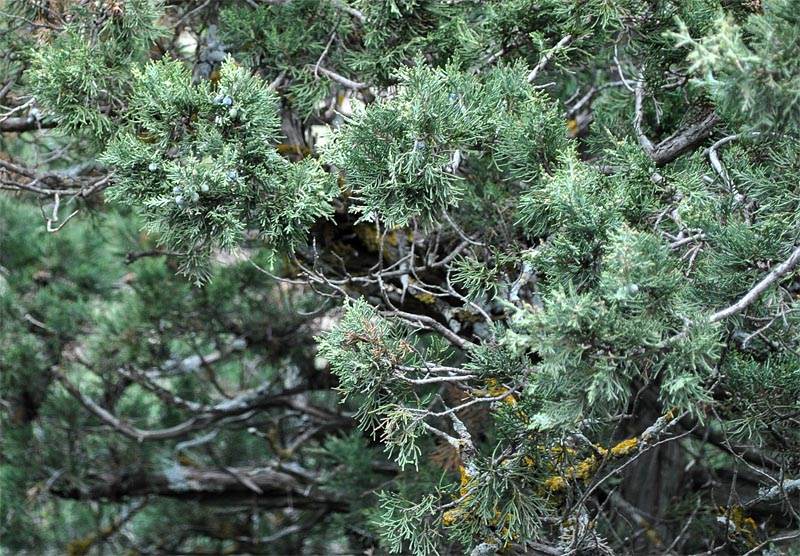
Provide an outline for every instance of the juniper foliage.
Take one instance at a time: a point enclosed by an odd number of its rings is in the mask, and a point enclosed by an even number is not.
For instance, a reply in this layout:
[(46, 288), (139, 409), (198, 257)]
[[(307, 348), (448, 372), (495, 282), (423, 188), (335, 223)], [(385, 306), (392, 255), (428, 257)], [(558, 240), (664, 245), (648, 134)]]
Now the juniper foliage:
[(484, 2), (303, 0), (195, 4), (144, 0), (39, 4), (10, 0), (2, 5), (0, 79), (0, 424), (0, 546), (11, 553), (128, 554), (604, 554), (795, 554), (797, 547), (800, 440), (798, 228), (800, 18), (796, 0), (522, 1)]

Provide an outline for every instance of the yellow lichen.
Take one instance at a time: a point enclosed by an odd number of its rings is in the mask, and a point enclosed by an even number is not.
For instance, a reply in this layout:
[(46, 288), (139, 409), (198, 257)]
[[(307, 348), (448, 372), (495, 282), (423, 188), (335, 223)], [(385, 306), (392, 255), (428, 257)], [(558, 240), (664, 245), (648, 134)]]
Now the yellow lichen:
[(394, 247), (398, 246), (398, 241), (396, 233), (399, 229), (398, 227), (394, 227), (387, 235), (387, 240), (389, 244), (390, 245)]
[(277, 146), (278, 152), (283, 155), (294, 154), (304, 157), (308, 156), (311, 152), (309, 148), (302, 145), (281, 144)]
[(182, 466), (187, 467), (191, 467), (198, 468), (202, 466), (199, 463), (190, 457), (184, 454), (180, 454), (177, 458), (178, 463)]
[(450, 526), (456, 523), (458, 515), (460, 514), (460, 511), (456, 509), (452, 509), (445, 512), (444, 513), (442, 518), (442, 522), (445, 527)]
[[(630, 454), (636, 450), (638, 445), (638, 439), (634, 437), (620, 442), (609, 450), (598, 444), (592, 446), (595, 453), (576, 464), (561, 468), (557, 466), (568, 461), (570, 457), (578, 454), (576, 449), (559, 445), (548, 448), (544, 446), (539, 446), (540, 451), (547, 451), (553, 459), (549, 465), (552, 470), (560, 469), (560, 473), (545, 480), (544, 485), (545, 489), (555, 493), (566, 489), (567, 481), (574, 480), (579, 480), (589, 483), (602, 463), (605, 456), (610, 455), (616, 458)], [(524, 459), (530, 467), (534, 463), (529, 458)]]
[(95, 540), (94, 536), (90, 535), (89, 537), (74, 540), (67, 545), (66, 551), (68, 556), (85, 556), (88, 552)]
[[(554, 459), (555, 463), (559, 464), (563, 463), (573, 456), (577, 455), (577, 451), (573, 448), (572, 448), (559, 445), (551, 447), (547, 450)], [(546, 447), (540, 446), (540, 450), (546, 450)]]
[(634, 437), (620, 442), (610, 449), (610, 451), (613, 457), (620, 457), (628, 455), (637, 449), (638, 443), (638, 439)]
[(554, 476), (547, 479), (544, 483), (544, 487), (548, 490), (552, 492), (557, 492), (566, 489), (566, 481), (563, 477), (559, 476)]
[(468, 483), (471, 478), (467, 472), (466, 467), (462, 465), (459, 468), (461, 479), (461, 485), (464, 486)]
[(468, 474), (465, 466), (461, 465), (459, 469), (461, 477), (461, 483), (460, 481), (461, 486), (460, 491), (461, 496), (465, 496), (469, 491), (467, 486), (473, 477)]
[(354, 227), (355, 234), (359, 237), (369, 250), (374, 252), (379, 250), (381, 242), (381, 239), (374, 224), (362, 223)]
[(575, 119), (570, 119), (567, 123), (567, 127), (569, 136), (572, 137), (576, 136), (579, 130), (579, 122)]
[(557, 456), (562, 456), (566, 455), (573, 456), (577, 454), (577, 450), (573, 448), (560, 445), (557, 445), (550, 448), (550, 453)]
[(473, 323), (477, 322), (482, 321), (484, 317), (478, 313), (476, 313), (466, 309), (460, 309), (457, 313), (457, 317), (460, 322), (465, 323)]
[(664, 545), (658, 533), (652, 528), (648, 528), (645, 533), (646, 536), (655, 547), (660, 547)]
[(421, 302), (428, 305), (436, 303), (436, 297), (431, 294), (427, 293), (419, 293), (414, 295), (414, 297)]
[(587, 482), (589, 481), (597, 468), (599, 463), (595, 456), (591, 456), (578, 464), (572, 471), (575, 477)]
[[(478, 395), (496, 397), (502, 397), (503, 402), (513, 407), (517, 407), (517, 401), (516, 397), (507, 393), (511, 391), (505, 386), (497, 381), (497, 379), (491, 378), (485, 380), (486, 387), (485, 389), (476, 391), (475, 394)], [(519, 411), (515, 414), (523, 420), (527, 419), (525, 412)]]

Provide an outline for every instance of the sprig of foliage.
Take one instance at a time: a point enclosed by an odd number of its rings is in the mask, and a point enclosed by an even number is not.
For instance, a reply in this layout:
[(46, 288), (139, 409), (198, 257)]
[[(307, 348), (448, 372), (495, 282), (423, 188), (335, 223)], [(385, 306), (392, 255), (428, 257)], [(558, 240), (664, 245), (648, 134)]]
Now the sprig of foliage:
[(778, 0), (770, 3), (762, 13), (749, 15), (743, 22), (719, 11), (713, 25), (713, 32), (695, 39), (683, 21), (679, 21), (679, 30), (671, 34), (678, 46), (689, 47), (690, 69), (697, 74), (696, 82), (710, 94), (722, 112), (735, 123), (745, 124), (748, 129), (762, 131), (774, 131), (796, 136), (800, 129), (800, 66), (793, 50), (800, 38), (796, 6), (791, 0)]
[(132, 0), (123, 4), (107, 3), (94, 10), (76, 5), (65, 18), (68, 22), (63, 30), (32, 48), (30, 55), (31, 70), (29, 76), (35, 98), (59, 121), (59, 127), (69, 133), (89, 138), (101, 147), (112, 136), (120, 122), (120, 117), (130, 85), (132, 65), (142, 59), (151, 46), (165, 32), (158, 22), (160, 7), (158, 2), (151, 0)]
[(136, 71), (131, 100), (131, 116), (126, 127), (109, 145), (101, 160), (116, 168), (116, 185), (109, 190), (109, 198), (141, 209), (148, 232), (159, 234), (163, 243), (183, 256), (183, 271), (203, 283), (207, 278), (207, 260), (215, 248), (232, 249), (242, 243), (245, 230), (254, 228), (276, 253), (286, 253), (305, 238), (309, 226), (332, 212), (330, 201), (336, 189), (331, 177), (312, 160), (293, 165), (279, 155), (274, 145), (278, 138), (279, 120), (276, 109), (277, 98), (264, 82), (230, 60), (223, 64), (215, 91), (208, 81), (193, 85), (190, 70), (179, 61), (163, 60)]

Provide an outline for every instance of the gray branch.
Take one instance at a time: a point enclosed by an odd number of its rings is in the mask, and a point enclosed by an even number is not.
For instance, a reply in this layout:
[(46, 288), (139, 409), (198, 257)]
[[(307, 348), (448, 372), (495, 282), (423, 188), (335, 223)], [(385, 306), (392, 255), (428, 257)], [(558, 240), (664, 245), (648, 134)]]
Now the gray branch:
[(335, 512), (345, 512), (349, 510), (349, 504), (341, 495), (321, 490), (316, 485), (289, 473), (264, 467), (227, 467), (223, 468), (182, 466), (175, 462), (158, 472), (139, 470), (128, 471), (120, 470), (104, 474), (88, 485), (61, 485), (53, 488), (52, 492), (61, 498), (89, 500), (103, 499), (116, 501), (127, 498), (152, 495), (211, 504), (225, 505), (247, 503), (266, 509), (292, 507), (298, 509), (319, 509), (324, 506)]
[(52, 371), (68, 392), (85, 408), (102, 421), (117, 431), (140, 442), (146, 441), (179, 438), (196, 431), (204, 429), (226, 418), (243, 415), (256, 409), (269, 406), (276, 407), (287, 407), (307, 415), (311, 418), (325, 422), (339, 422), (344, 425), (351, 423), (349, 418), (312, 405), (299, 396), (284, 392), (277, 394), (271, 392), (271, 383), (265, 383), (232, 399), (223, 401), (213, 406), (207, 406), (201, 411), (179, 424), (168, 428), (153, 430), (140, 429), (119, 418), (98, 404), (83, 392), (56, 366)]
[(780, 278), (794, 268), (800, 261), (800, 246), (797, 246), (788, 259), (776, 267), (763, 279), (749, 291), (738, 301), (732, 305), (713, 314), (709, 319), (710, 323), (717, 322), (740, 312), (754, 302), (756, 298)]
[(54, 120), (43, 122), (37, 119), (28, 117), (17, 117), (15, 118), (7, 118), (1, 121), (0, 122), (0, 132), (22, 132), (53, 128), (57, 126), (58, 122)]

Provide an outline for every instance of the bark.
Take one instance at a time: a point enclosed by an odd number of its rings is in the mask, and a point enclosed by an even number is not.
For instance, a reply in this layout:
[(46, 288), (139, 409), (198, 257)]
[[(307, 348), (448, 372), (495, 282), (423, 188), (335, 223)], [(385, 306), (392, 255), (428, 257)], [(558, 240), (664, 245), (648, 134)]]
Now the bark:
[(711, 135), (720, 118), (714, 112), (709, 110), (704, 112), (691, 123), (682, 128), (652, 147), (650, 154), (657, 167), (661, 167), (674, 160), (679, 156), (694, 149)]

